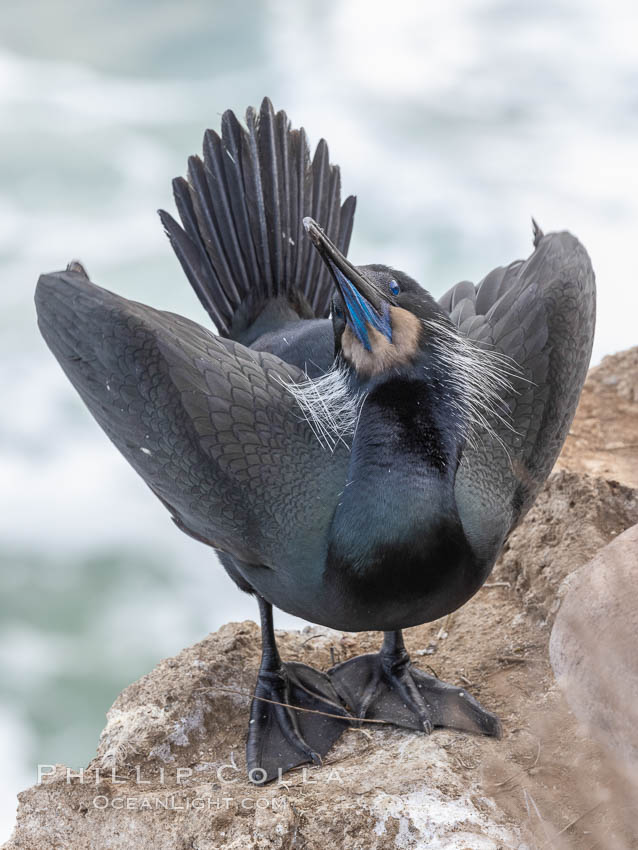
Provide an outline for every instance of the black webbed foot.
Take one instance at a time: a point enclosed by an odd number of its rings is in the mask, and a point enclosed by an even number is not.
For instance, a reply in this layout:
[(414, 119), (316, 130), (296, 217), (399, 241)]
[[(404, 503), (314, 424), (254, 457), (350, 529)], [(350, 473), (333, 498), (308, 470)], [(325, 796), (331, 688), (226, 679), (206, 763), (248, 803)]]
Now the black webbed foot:
[[(250, 779), (257, 784), (267, 782), (297, 765), (308, 763), (321, 764), (322, 759), (337, 739), (350, 724), (351, 718), (341, 704), (339, 697), (327, 675), (304, 664), (288, 662), (275, 672), (260, 672), (250, 712), (250, 724), (246, 746), (246, 758)], [(325, 716), (328, 714), (341, 714), (344, 719)], [(287, 706), (297, 706), (301, 711)]]
[[(271, 780), (300, 764), (307, 763), (321, 764), (323, 756), (351, 723), (351, 718), (343, 707), (330, 679), (326, 674), (300, 663), (282, 663), (277, 671), (260, 671), (252, 705), (246, 751), (249, 776), (254, 783), (261, 784)], [(344, 719), (327, 716), (327, 714), (342, 715)], [(287, 706), (294, 706), (304, 710), (296, 710)]]
[(401, 633), (387, 633), (380, 653), (360, 656), (333, 667), (329, 672), (336, 691), (351, 712), (360, 719), (382, 720), (395, 725), (430, 733), (434, 727), (447, 727), (497, 737), (501, 737), (501, 724), (497, 717), (483, 708), (466, 690), (445, 683), (413, 666), (403, 644)]
[(272, 620), (272, 606), (258, 595), (261, 619), (262, 643), (262, 659), (251, 708), (249, 729), (246, 746), (246, 755), (249, 778), (256, 784), (264, 784), (300, 764), (309, 763), (319, 764), (332, 745), (351, 724), (352, 718), (345, 709), (328, 675), (304, 664), (296, 662), (282, 662), (277, 649)]

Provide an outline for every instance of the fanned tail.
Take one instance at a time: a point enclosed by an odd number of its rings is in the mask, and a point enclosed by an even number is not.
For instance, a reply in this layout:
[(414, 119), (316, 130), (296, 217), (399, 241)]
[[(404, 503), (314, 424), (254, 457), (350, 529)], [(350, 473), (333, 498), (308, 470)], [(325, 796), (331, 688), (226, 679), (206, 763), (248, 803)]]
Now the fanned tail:
[(173, 182), (174, 197), (182, 227), (165, 211), (159, 210), (161, 221), (187, 277), (221, 335), (231, 336), (235, 314), (243, 304), (244, 322), (254, 320), (267, 301), (284, 296), (298, 304), (300, 294), (315, 317), (327, 317), (333, 285), (329, 272), (303, 233), (302, 220), (307, 215), (315, 219), (341, 251), (346, 255), (351, 236), (356, 199), (351, 195), (341, 204), (340, 168), (330, 164), (327, 142), (321, 139), (311, 162), (305, 129), (292, 129), (285, 111), (275, 113), (270, 99), (264, 98), (258, 115), (252, 107), (247, 109), (245, 129), (230, 109), (223, 114), (220, 135), (210, 129), (204, 133), (203, 158), (191, 156), (188, 161), (188, 179), (177, 177)]

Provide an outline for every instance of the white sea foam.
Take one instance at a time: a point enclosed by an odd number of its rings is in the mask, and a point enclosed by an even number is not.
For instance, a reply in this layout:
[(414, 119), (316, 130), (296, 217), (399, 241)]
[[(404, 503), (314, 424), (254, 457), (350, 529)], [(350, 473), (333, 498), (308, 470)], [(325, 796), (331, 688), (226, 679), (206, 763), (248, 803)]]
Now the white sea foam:
[(9, 837), (14, 825), (17, 807), (17, 792), (27, 787), (36, 780), (35, 772), (29, 770), (25, 762), (24, 754), (33, 746), (33, 736), (27, 721), (21, 713), (7, 705), (0, 704), (0, 750), (3, 760), (3, 768), (0, 772), (0, 840)]

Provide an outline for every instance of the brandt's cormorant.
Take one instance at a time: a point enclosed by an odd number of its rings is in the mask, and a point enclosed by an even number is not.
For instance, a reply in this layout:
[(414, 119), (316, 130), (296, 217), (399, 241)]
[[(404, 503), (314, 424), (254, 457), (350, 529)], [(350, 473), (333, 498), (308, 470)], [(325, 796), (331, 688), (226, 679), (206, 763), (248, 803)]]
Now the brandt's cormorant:
[[(339, 169), (330, 163), (324, 139), (310, 160), (307, 138), (265, 99), (259, 112), (247, 110), (245, 129), (230, 110), (222, 116), (221, 133), (205, 132), (203, 156), (189, 159), (188, 179), (177, 178), (173, 185), (181, 226), (165, 211), (159, 215), (182, 266), (219, 335), (185, 318), (136, 303), (92, 284), (80, 262), (39, 278), (36, 295), (39, 325), (50, 349), (104, 431), (169, 511), (178, 528), (216, 550), (225, 569), (241, 589), (255, 595), (262, 615), (262, 658), (247, 740), (247, 763), (253, 779), (262, 781), (303, 762), (318, 762), (347, 725), (368, 717), (427, 732), (440, 725), (498, 736), (500, 722), (465, 691), (442, 682), (413, 666), (403, 644), (401, 629), (437, 619), (464, 604), (484, 583), (507, 537), (530, 506), (558, 456), (573, 417), (590, 358), (595, 314), (595, 278), (585, 249), (569, 232), (545, 234), (534, 223), (534, 250), (529, 259), (492, 270), (479, 284), (460, 282), (437, 301), (407, 274), (382, 265), (353, 266), (346, 258), (355, 207), (353, 196), (341, 204)], [(351, 659), (325, 672), (280, 659), (273, 630), (272, 606), (335, 629), (385, 631), (380, 652)]]

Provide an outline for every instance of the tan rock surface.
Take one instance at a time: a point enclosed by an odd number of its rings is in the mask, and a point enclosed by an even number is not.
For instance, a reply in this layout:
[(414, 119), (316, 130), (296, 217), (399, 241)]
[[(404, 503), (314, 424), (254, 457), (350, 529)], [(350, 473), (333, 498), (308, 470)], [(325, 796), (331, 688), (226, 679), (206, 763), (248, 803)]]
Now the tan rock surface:
[(628, 350), (605, 357), (601, 363), (590, 370), (571, 429), (557, 466), (606, 478), (612, 478), (631, 487), (638, 487), (638, 346)]
[(588, 563), (567, 577), (563, 591), (564, 598), (551, 634), (550, 659), (554, 672), (570, 706), (576, 715), (584, 721), (593, 735), (599, 737), (603, 745), (612, 748), (619, 758), (627, 760), (629, 769), (638, 770), (638, 610), (636, 595), (638, 580), (638, 525), (634, 525), (605, 547)]
[[(625, 850), (638, 846), (638, 829), (630, 795), (638, 791), (612, 757), (577, 723), (555, 683), (548, 657), (549, 631), (561, 582), (627, 528), (638, 523), (638, 490), (625, 454), (613, 451), (605, 462), (605, 480), (584, 474), (592, 456), (587, 442), (582, 458), (571, 444), (528, 517), (512, 537), (487, 584), (468, 604), (443, 621), (406, 630), (406, 644), (416, 663), (444, 679), (467, 688), (503, 720), (504, 738), (500, 742), (437, 729), (430, 737), (375, 725), (345, 733), (320, 768), (292, 771), (279, 783), (256, 789), (245, 778), (244, 744), (250, 698), (259, 660), (259, 631), (254, 623), (229, 624), (127, 687), (114, 703), (95, 758), (83, 776), (67, 782), (64, 766), (40, 785), (21, 793), (17, 828), (5, 850), (100, 848), (197, 848), (203, 850), (270, 848), (432, 848), (467, 850), (532, 847)], [(346, 634), (312, 627), (302, 632), (279, 634), (282, 656), (325, 669), (336, 661), (378, 648), (380, 637), (377, 633)], [(611, 385), (624, 424), (616, 426), (625, 440), (629, 419), (623, 393), (632, 391), (636, 349), (606, 360), (596, 371), (585, 398), (590, 431), (603, 410), (611, 433), (614, 407), (607, 394)]]

